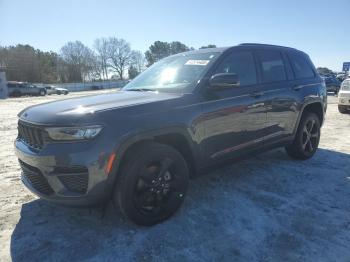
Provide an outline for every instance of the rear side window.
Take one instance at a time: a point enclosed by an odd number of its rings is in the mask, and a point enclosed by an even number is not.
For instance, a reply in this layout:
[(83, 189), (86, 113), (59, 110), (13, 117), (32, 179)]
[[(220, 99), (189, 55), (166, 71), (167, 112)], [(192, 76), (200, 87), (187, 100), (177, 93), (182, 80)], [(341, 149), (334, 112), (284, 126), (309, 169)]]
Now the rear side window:
[(257, 53), (261, 67), (262, 73), (262, 82), (265, 83), (275, 82), (282, 81), (286, 80), (286, 72), (284, 63), (280, 52), (267, 50), (268, 51), (258, 51)]
[(255, 67), (254, 58), (252, 53), (247, 51), (235, 51), (227, 56), (220, 64), (214, 73), (232, 73), (237, 74), (240, 82), (240, 86), (253, 85), (257, 83), (256, 71)]
[(295, 52), (289, 52), (288, 55), (294, 71), (295, 77), (297, 79), (311, 78), (315, 76), (314, 72), (311, 65), (310, 65), (309, 61), (305, 55)]

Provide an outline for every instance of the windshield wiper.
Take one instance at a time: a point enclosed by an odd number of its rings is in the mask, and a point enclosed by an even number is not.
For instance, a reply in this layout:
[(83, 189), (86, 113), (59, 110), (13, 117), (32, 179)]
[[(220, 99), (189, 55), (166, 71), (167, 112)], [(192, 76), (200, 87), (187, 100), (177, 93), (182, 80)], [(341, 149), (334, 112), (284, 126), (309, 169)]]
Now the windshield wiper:
[(155, 89), (143, 88), (134, 88), (132, 89), (127, 89), (127, 91), (144, 91), (142, 92), (151, 91), (157, 91)]

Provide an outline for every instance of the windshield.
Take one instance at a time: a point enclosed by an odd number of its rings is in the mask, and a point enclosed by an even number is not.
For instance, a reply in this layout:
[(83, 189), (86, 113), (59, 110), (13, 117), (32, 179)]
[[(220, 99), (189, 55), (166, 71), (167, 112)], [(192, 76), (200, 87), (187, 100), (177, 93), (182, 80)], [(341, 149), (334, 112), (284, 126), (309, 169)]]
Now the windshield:
[(178, 90), (183, 90), (189, 88), (193, 88), (198, 81), (205, 73), (213, 62), (219, 56), (219, 52), (207, 52), (209, 53), (186, 54), (175, 55), (161, 60), (146, 70), (123, 88), (123, 90), (163, 90), (167, 89)]

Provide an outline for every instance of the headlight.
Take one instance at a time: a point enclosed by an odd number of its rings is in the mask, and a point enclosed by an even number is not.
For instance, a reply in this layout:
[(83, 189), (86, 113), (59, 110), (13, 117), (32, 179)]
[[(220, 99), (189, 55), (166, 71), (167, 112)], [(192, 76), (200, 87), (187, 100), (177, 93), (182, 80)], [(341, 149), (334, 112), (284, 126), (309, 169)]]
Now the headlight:
[(63, 141), (80, 140), (84, 140), (91, 139), (98, 135), (101, 130), (102, 130), (102, 126), (85, 126), (83, 127), (62, 127), (46, 128), (46, 132), (47, 131), (50, 138), (54, 140)]

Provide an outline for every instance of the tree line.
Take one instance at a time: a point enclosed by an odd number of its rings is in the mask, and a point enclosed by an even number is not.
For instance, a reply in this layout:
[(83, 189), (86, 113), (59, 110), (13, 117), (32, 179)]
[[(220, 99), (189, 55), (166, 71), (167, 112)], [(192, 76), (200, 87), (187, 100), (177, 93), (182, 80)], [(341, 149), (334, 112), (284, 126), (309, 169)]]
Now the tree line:
[[(147, 67), (167, 56), (195, 49), (177, 41), (169, 42), (155, 41), (144, 54), (141, 51), (133, 50), (128, 42), (124, 39), (113, 37), (104, 37), (95, 39), (92, 49), (79, 41), (69, 42), (64, 45), (58, 53), (51, 51), (48, 52), (37, 49), (29, 45), (25, 45), (19, 44), (15, 46), (0, 46), (0, 70), (5, 70), (8, 81), (22, 81), (38, 83), (74, 82), (95, 81), (114, 79), (131, 79), (135, 77)], [(211, 44), (200, 48), (212, 48), (217, 46)]]

